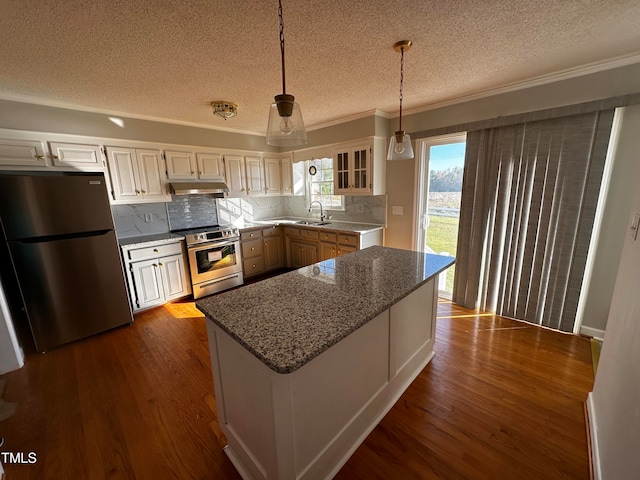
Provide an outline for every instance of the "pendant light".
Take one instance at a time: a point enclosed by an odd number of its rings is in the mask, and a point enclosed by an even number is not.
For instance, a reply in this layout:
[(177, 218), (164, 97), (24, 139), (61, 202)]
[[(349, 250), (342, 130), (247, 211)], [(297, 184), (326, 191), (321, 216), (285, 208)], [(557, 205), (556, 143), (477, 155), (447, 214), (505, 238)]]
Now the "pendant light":
[(286, 93), (284, 29), (281, 0), (279, 0), (279, 6), (278, 11), (280, 31), (280, 41), (282, 72), (282, 94), (275, 96), (275, 103), (271, 103), (267, 128), (266, 141), (267, 145), (282, 146), (295, 146), (302, 145), (307, 143), (307, 138), (303, 120), (299, 104), (295, 100), (294, 96)]
[(410, 159), (414, 157), (410, 136), (402, 128), (402, 111), (403, 89), (403, 78), (404, 52), (409, 50), (412, 44), (411, 40), (403, 40), (394, 44), (393, 47), (395, 51), (401, 53), (400, 86), (400, 92), (399, 99), (400, 103), (399, 116), (399, 128), (391, 138), (388, 153), (387, 160), (403, 160)]

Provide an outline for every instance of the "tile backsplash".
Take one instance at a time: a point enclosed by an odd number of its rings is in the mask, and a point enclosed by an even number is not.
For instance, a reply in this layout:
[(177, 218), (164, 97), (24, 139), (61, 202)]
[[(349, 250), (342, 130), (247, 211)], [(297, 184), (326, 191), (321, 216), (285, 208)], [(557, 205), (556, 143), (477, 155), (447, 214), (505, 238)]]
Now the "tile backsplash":
[[(375, 196), (344, 196), (345, 211), (335, 210), (326, 211), (327, 219), (337, 221), (378, 224), (379, 225), (386, 225), (387, 195), (379, 195)], [(308, 218), (318, 218), (320, 214), (316, 211), (309, 213), (307, 201), (305, 197), (283, 197), (285, 200), (285, 207), (282, 216), (288, 216)]]
[(112, 205), (111, 209), (118, 238), (124, 238), (136, 236), (164, 233), (169, 231), (169, 227), (167, 215), (166, 203), (148, 203), (146, 204)]
[[(123, 238), (167, 232), (173, 230), (220, 224), (242, 226), (244, 222), (282, 217), (317, 218), (318, 212), (308, 212), (308, 203), (306, 197), (279, 197), (216, 198), (212, 195), (173, 195), (172, 202), (160, 203), (121, 205), (111, 206), (118, 238)], [(332, 210), (327, 212), (328, 220), (386, 225), (387, 195), (376, 196), (345, 196), (345, 211)]]
[(168, 212), (169, 224), (171, 230), (175, 230), (205, 226), (218, 225), (218, 219), (216, 203), (216, 198), (212, 195), (172, 195), (172, 201), (167, 203), (166, 206)]
[[(233, 224), (239, 226), (244, 222), (280, 217), (317, 218), (318, 212), (308, 212), (308, 203), (306, 197), (258, 197), (254, 198), (231, 198), (218, 200), (219, 216), (220, 224)], [(331, 220), (386, 225), (387, 196), (383, 195), (376, 196), (345, 196), (345, 211), (328, 211), (327, 215)]]

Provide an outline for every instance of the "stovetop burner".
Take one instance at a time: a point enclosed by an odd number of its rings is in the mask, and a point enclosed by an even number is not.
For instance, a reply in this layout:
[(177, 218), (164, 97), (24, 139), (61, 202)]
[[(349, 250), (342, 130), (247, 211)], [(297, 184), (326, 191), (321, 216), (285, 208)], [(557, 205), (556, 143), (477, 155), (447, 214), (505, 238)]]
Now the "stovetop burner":
[(239, 237), (239, 231), (236, 227), (228, 226), (213, 225), (211, 226), (199, 227), (186, 229), (172, 230), (173, 233), (177, 233), (185, 236), (187, 246), (197, 244), (204, 243), (220, 239), (234, 239)]

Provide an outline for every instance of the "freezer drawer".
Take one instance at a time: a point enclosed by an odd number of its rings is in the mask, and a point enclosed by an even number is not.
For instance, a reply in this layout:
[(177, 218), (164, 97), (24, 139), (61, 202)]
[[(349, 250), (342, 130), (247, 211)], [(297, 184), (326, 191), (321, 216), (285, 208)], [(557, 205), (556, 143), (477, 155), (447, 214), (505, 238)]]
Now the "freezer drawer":
[(9, 245), (35, 344), (38, 351), (43, 352), (50, 348), (98, 333), (133, 321), (114, 231), (108, 231), (102, 234), (46, 241), (11, 241)]

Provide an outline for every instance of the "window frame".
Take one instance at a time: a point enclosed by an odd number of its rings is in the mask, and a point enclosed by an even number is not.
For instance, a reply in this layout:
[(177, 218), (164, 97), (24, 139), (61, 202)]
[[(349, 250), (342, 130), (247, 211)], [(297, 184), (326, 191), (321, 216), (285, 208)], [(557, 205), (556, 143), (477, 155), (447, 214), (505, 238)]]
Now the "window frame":
[[(320, 201), (324, 211), (340, 211), (344, 212), (346, 209), (344, 195), (337, 195), (333, 193), (335, 188), (335, 182), (334, 178), (335, 172), (335, 163), (333, 157), (324, 157), (320, 158), (314, 158), (305, 161), (305, 165), (307, 172), (312, 165), (316, 167), (317, 171), (316, 175), (307, 175), (307, 201), (310, 206), (313, 201)], [(313, 194), (313, 185), (320, 185), (322, 184), (330, 184), (331, 193), (327, 193)], [(311, 205), (311, 210), (319, 213), (320, 209), (317, 204)], [(330, 180), (326, 179), (325, 171), (331, 171)], [(333, 197), (331, 202), (327, 201), (327, 197)], [(336, 199), (339, 199), (340, 205), (335, 204)]]

